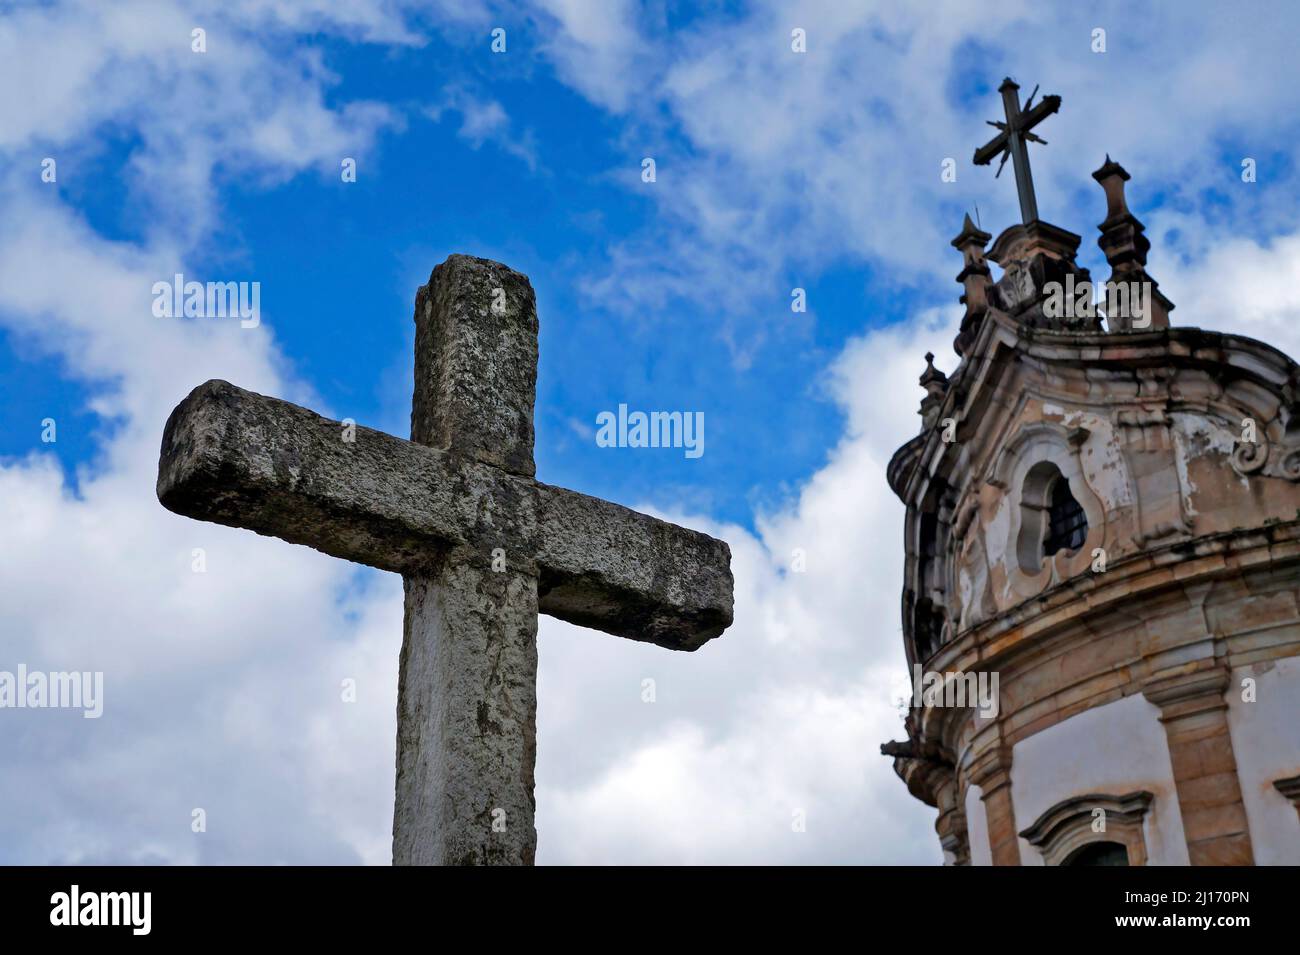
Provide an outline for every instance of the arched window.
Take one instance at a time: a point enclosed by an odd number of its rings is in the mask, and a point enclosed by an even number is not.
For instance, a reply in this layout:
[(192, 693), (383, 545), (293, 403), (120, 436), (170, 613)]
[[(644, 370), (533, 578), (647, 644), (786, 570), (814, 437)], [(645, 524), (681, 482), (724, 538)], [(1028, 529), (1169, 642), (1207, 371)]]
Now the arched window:
[(1144, 866), (1148, 860), (1144, 832), (1146, 815), (1154, 799), (1149, 791), (1135, 791), (1119, 796), (1097, 793), (1070, 797), (1046, 810), (1032, 825), (1020, 832), (1020, 836), (1041, 853), (1045, 864), (1051, 866)]

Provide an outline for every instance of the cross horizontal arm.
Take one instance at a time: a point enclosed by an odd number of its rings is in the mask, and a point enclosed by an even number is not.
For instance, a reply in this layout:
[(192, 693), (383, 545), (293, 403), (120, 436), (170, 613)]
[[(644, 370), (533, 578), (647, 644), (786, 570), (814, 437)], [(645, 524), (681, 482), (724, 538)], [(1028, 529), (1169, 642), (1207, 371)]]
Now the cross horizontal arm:
[(173, 410), (164, 429), (157, 487), (158, 498), (166, 508), (184, 516), (246, 529), (317, 549), (333, 556), (395, 572), (414, 572), (434, 557), (434, 549), (458, 539), (465, 516), (457, 512), (456, 475), (446, 457), (387, 434), (358, 426), (350, 442), (343, 423), (326, 419), (302, 407), (241, 389), (224, 381), (213, 380), (197, 387)]
[(722, 633), (733, 621), (733, 580), (727, 543), (605, 500), (538, 483), (539, 519), (540, 610), (561, 619), (617, 635), (674, 649), (693, 650)]
[(1009, 143), (1006, 131), (1000, 133), (986, 144), (976, 150), (973, 159), (973, 165), (988, 165), (991, 160), (1007, 150)]
[(1058, 112), (1061, 104), (1061, 97), (1057, 95), (1046, 95), (1040, 101), (1018, 117), (1018, 129), (1027, 131), (1032, 129), (1048, 116)]
[(675, 649), (692, 650), (720, 634), (733, 620), (730, 550), (722, 541), (595, 498), (540, 483), (364, 427), (347, 428), (297, 405), (244, 390), (223, 381), (210, 381), (196, 388), (170, 415), (163, 435), (157, 491), (161, 504), (177, 513), (303, 544), (335, 556), (398, 573), (421, 573), (453, 547), (473, 554), (488, 566), (498, 548), (513, 566), (538, 575), (540, 610), (563, 620)]

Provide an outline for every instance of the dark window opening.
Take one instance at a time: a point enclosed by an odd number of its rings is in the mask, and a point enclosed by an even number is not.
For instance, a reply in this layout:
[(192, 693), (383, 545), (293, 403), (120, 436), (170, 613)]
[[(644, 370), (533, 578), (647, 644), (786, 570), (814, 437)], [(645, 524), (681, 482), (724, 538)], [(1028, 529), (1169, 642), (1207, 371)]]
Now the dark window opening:
[(941, 526), (937, 513), (924, 510), (920, 515), (918, 545), (917, 584), (918, 591), (913, 608), (913, 633), (919, 659), (925, 660), (942, 645), (942, 636), (945, 620), (943, 576), (945, 562), (941, 558)]
[(1048, 513), (1048, 527), (1043, 548), (1044, 556), (1050, 556), (1062, 550), (1077, 550), (1085, 540), (1088, 526), (1086, 516), (1082, 508), (1070, 492), (1067, 479), (1059, 476), (1051, 486)]
[(1102, 841), (1090, 843), (1078, 849), (1061, 864), (1067, 866), (1129, 866), (1129, 860), (1126, 847), (1120, 843)]
[(942, 644), (942, 632), (944, 621), (944, 613), (929, 600), (924, 598), (917, 603), (914, 619), (914, 634), (920, 660), (927, 660)]

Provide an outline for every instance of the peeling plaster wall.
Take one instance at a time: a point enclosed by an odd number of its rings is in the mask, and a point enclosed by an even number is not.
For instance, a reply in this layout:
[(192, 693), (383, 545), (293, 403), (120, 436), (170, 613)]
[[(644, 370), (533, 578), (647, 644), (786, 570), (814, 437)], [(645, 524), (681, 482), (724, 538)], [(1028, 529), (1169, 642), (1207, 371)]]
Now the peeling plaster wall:
[(1080, 464), (1088, 485), (1100, 501), (1105, 512), (1110, 515), (1131, 507), (1133, 503), (1131, 478), (1119, 436), (1109, 422), (1095, 415), (1067, 415), (1066, 422), (1069, 427), (1083, 426), (1089, 430), (1089, 436), (1080, 450)]
[(1177, 462), (1180, 484), (1187, 494), (1186, 503), (1189, 516), (1195, 518), (1199, 516), (1197, 505), (1201, 492), (1200, 485), (1207, 479), (1213, 484), (1226, 479), (1241, 489), (1243, 493), (1249, 493), (1249, 478), (1232, 471), (1230, 463), (1236, 437), (1220, 423), (1204, 416), (1179, 412), (1171, 414), (1172, 431), (1177, 449)]
[[(1023, 740), (1014, 747), (1012, 763), (1012, 794), (1016, 824), (1021, 831), (1034, 823), (1043, 812), (1067, 798), (1092, 793), (1122, 795), (1139, 790), (1150, 791), (1155, 797), (1143, 825), (1150, 865), (1189, 865), (1189, 860), (1165, 735), (1157, 707), (1138, 694), (1086, 711)], [(1024, 839), (1019, 839), (1021, 864), (1044, 866), (1042, 855)]]

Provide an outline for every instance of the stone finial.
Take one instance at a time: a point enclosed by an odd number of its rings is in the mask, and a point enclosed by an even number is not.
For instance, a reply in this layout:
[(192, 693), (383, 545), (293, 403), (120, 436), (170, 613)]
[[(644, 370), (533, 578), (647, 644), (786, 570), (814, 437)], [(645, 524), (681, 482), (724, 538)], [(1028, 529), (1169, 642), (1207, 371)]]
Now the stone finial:
[(1126, 203), (1124, 185), (1131, 177), (1123, 167), (1113, 161), (1107, 153), (1103, 165), (1091, 175), (1101, 185), (1107, 198), (1107, 222), (1115, 220), (1129, 213)]
[(1104, 189), (1107, 202), (1107, 217), (1098, 227), (1101, 233), (1098, 243), (1112, 269), (1106, 290), (1108, 331), (1143, 331), (1167, 328), (1174, 304), (1163, 295), (1145, 269), (1150, 242), (1144, 234), (1144, 225), (1131, 212), (1126, 204), (1125, 184), (1131, 177), (1123, 167), (1107, 155), (1104, 164), (1091, 175)]
[(933, 365), (934, 354), (928, 351), (925, 356), (927, 366), (918, 381), (926, 392), (918, 413), (923, 417), (923, 426), (928, 429), (935, 423), (949, 385), (949, 381), (946, 375)]
[(973, 340), (981, 320), (988, 308), (988, 291), (991, 281), (991, 275), (985, 259), (984, 249), (992, 236), (977, 227), (966, 213), (962, 230), (952, 241), (951, 245), (963, 254), (963, 268), (955, 280), (963, 284), (964, 292), (960, 300), (966, 307), (959, 333), (953, 344), (954, 350), (962, 356)]
[(951, 242), (952, 246), (963, 252), (972, 247), (978, 249), (978, 258), (982, 261), (982, 251), (992, 237), (989, 233), (983, 231), (977, 227), (971, 219), (969, 213), (965, 213), (962, 231)]

